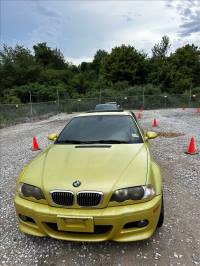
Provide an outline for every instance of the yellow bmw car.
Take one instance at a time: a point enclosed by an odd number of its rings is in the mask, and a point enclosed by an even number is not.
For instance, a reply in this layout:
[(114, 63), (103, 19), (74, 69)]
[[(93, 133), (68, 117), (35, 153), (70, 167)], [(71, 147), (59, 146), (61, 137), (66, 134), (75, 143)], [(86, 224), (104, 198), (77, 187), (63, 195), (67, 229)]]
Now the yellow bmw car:
[(54, 134), (49, 135), (49, 139), (55, 142), (41, 153), (23, 169), (17, 181), (15, 200), (16, 213), (18, 217), (20, 230), (25, 233), (37, 236), (49, 236), (57, 239), (75, 241), (103, 241), (110, 240), (123, 242), (128, 241), (135, 241), (150, 238), (157, 228), (162, 226), (164, 218), (164, 208), (162, 192), (162, 179), (159, 167), (155, 162), (152, 157), (148, 140), (157, 136), (154, 132), (143, 133), (136, 120), (133, 113), (126, 111), (114, 111), (112, 112), (94, 112), (81, 114), (71, 119), (58, 136)]

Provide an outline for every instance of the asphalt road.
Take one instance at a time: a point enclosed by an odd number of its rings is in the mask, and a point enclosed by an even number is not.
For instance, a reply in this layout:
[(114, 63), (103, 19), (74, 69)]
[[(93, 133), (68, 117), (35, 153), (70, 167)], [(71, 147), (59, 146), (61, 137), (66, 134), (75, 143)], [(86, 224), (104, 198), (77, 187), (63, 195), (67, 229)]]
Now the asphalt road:
[[(153, 237), (145, 241), (126, 243), (105, 242), (101, 243), (76, 243), (64, 241), (60, 241), (48, 238), (41, 238), (24, 235), (19, 232), (13, 201), (16, 179), (23, 166), (37, 154), (30, 149), (33, 135), (37, 136), (40, 145), (42, 149), (48, 145), (47, 134), (60, 131), (69, 119), (68, 115), (62, 114), (44, 121), (18, 125), (0, 130), (0, 154), (1, 156), (0, 165), (0, 265), (77, 265), (174, 265), (200, 265), (200, 154), (192, 156), (184, 154), (189, 139), (193, 134), (196, 139), (198, 148), (200, 151), (200, 115), (193, 109), (189, 110), (175, 109), (173, 110), (166, 110), (156, 111), (158, 127), (153, 130), (161, 132), (163, 136), (151, 141), (153, 154), (156, 161), (160, 164), (164, 178), (165, 219), (164, 226), (155, 233)], [(144, 129), (152, 130), (153, 111), (144, 111), (140, 122)]]

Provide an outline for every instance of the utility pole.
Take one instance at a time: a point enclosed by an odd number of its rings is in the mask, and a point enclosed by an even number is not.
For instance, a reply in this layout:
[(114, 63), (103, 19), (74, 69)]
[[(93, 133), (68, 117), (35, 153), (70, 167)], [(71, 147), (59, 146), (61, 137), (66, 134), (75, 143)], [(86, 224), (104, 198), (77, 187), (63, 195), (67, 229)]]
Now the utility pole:
[(32, 104), (32, 96), (31, 91), (29, 91), (29, 95), (30, 107), (30, 112), (31, 118), (33, 113)]

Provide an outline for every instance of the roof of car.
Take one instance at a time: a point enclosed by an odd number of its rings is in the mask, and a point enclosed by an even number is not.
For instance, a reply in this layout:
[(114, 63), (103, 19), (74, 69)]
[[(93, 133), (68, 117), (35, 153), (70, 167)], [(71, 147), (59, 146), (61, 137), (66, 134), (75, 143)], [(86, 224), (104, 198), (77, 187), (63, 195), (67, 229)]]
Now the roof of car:
[(102, 106), (109, 105), (113, 105), (113, 103), (104, 103), (102, 104), (98, 104), (95, 106)]
[(87, 116), (102, 115), (130, 115), (130, 111), (118, 110), (113, 110), (111, 111), (91, 111), (86, 113), (82, 113), (78, 115), (77, 114), (77, 118), (79, 116)]

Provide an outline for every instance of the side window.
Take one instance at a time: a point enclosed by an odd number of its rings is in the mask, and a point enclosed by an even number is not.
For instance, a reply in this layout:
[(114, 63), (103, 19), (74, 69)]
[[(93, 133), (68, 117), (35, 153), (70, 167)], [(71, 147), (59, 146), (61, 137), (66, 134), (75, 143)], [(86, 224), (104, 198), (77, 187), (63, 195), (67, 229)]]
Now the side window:
[(131, 111), (132, 112), (130, 112), (132, 116), (135, 120), (135, 124), (136, 123), (138, 128), (139, 128), (140, 131), (143, 136), (143, 138), (145, 134), (143, 128), (142, 129), (138, 122), (136, 117), (135, 113)]

